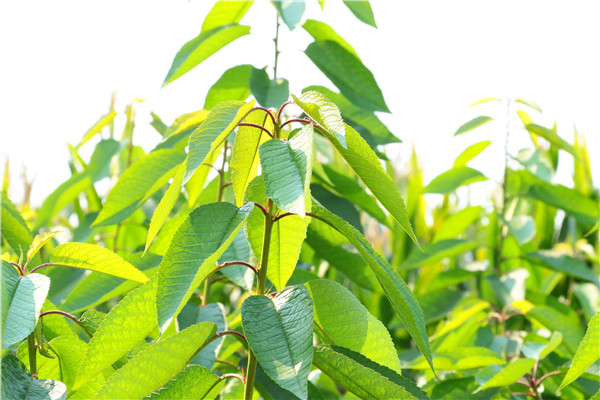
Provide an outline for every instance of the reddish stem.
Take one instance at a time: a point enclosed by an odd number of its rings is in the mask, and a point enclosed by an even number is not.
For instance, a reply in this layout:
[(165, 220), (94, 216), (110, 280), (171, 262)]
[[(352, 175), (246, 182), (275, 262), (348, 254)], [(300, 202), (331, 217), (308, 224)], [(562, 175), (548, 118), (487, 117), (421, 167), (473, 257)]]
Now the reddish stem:
[(265, 132), (272, 138), (273, 138), (273, 134), (268, 130), (262, 126), (252, 123), (241, 122), (237, 125), (240, 126), (244, 126), (253, 127), (259, 129), (260, 129)]
[(275, 118), (271, 112), (267, 109), (259, 106), (260, 107), (255, 107), (245, 114), (244, 117), (242, 117), (240, 121), (242, 121), (251, 113), (258, 110), (264, 111), (266, 114), (270, 116), (273, 122), (274, 125), (275, 123)]
[(561, 373), (560, 371), (554, 371), (549, 373), (548, 373), (539, 378), (536, 382), (536, 386), (538, 386), (546, 379), (551, 376), (557, 375)]
[(32, 273), (38, 270), (39, 269), (49, 266), (55, 266), (60, 264), (46, 263), (44, 264), (42, 264), (34, 268), (29, 272)]
[(220, 380), (222, 380), (226, 378), (230, 378), (230, 377), (239, 379), (244, 385), (246, 383), (245, 378), (239, 375), (240, 374), (230, 373), (226, 373), (228, 374), (223, 374), (220, 378)]
[(250, 269), (256, 274), (258, 275), (258, 271), (255, 266), (247, 262), (241, 261), (227, 261), (229, 262), (225, 262), (222, 264), (218, 265), (216, 269), (213, 272), (213, 273), (221, 269), (231, 265), (241, 265), (245, 266)]
[(254, 205), (260, 209), (265, 216), (269, 215), (268, 214), (268, 213), (264, 207), (260, 204), (256, 202), (254, 202)]
[(22, 277), (24, 276), (24, 272), (20, 265), (19, 264), (14, 262), (10, 262), (10, 264), (11, 264), (15, 267), (16, 267), (18, 271), (20, 276)]
[(70, 314), (63, 311), (57, 310), (48, 310), (50, 311), (42, 312), (39, 317), (40, 319), (45, 316), (47, 315), (54, 314), (61, 315), (72, 320), (73, 321), (79, 326), (91, 340), (92, 336), (76, 317)]
[(293, 118), (295, 119), (290, 119), (286, 121), (281, 125), (281, 129), (286, 125), (291, 123), (296, 122), (307, 124), (311, 123), (311, 121), (307, 119)]
[(287, 212), (282, 214), (278, 216), (276, 216), (273, 220), (273, 222), (275, 222), (281, 219), (282, 218), (283, 218), (290, 215), (296, 215), (296, 214), (289, 212)]
[(281, 114), (283, 110), (286, 106), (290, 104), (294, 104), (294, 102), (290, 100), (290, 101), (285, 102), (279, 109), (277, 115), (277, 120), (280, 120), (281, 116)]

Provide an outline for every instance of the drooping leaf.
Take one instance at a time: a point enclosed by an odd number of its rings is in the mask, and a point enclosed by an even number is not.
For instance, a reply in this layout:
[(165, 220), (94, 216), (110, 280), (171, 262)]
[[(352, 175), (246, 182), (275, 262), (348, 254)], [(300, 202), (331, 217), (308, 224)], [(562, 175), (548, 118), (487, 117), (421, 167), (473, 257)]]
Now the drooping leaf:
[(351, 101), (356, 105), (372, 111), (378, 111), (389, 112), (388, 108), (381, 91), (371, 71), (353, 54), (339, 44), (338, 42), (330, 40), (317, 40), (309, 45), (304, 52), (318, 68), (329, 78), (345, 97)]
[(289, 84), (288, 80), (282, 78), (270, 79), (265, 69), (261, 69), (253, 68), (251, 74), (249, 82), (249, 86), (252, 94), (260, 105), (267, 108), (277, 108), (289, 99)]
[(361, 21), (375, 28), (377, 28), (372, 9), (368, 0), (344, 0), (343, 2), (354, 15)]
[(573, 146), (560, 137), (554, 130), (535, 124), (531, 123), (532, 124), (526, 124), (525, 127), (527, 131), (531, 133), (542, 137), (559, 148), (564, 150), (568, 152), (575, 157), (579, 157), (578, 156)]
[(496, 101), (498, 102), (502, 100), (494, 97), (491, 97), (487, 96), (489, 97), (484, 97), (476, 101), (470, 105), (468, 106), (471, 107), (488, 102), (492, 101)]
[(456, 159), (453, 164), (453, 168), (457, 167), (464, 166), (471, 160), (478, 155), (490, 145), (492, 141), (482, 141), (474, 144), (466, 148)]
[(73, 389), (78, 390), (82, 386), (129, 352), (133, 348), (137, 345), (157, 327), (155, 301), (157, 280), (155, 275), (151, 280), (131, 292), (115, 306), (109, 312), (101, 321), (88, 345), (87, 351), (81, 364)]
[(27, 249), (29, 249), (33, 239), (32, 235), (26, 223), (14, 205), (10, 200), (6, 194), (3, 191), (0, 195), (1, 199), (1, 210), (0, 219), (2, 220), (2, 224), (0, 224), (1, 236), (12, 248), (16, 254), (25, 256)]
[(148, 281), (148, 277), (117, 254), (105, 248), (93, 244), (81, 243), (67, 243), (54, 248), (51, 254), (50, 258), (53, 264), (76, 268), (87, 269), (92, 271), (96, 271), (111, 275), (144, 283)]
[(454, 134), (453, 136), (456, 136), (472, 130), (479, 127), (492, 120), (492, 118), (488, 116), (480, 116), (475, 118), (460, 126)]
[(195, 38), (187, 42), (178, 52), (163, 83), (163, 87), (188, 72), (225, 46), (250, 32), (250, 27), (238, 24), (247, 11), (253, 3), (253, 1), (218, 1), (213, 7), (204, 20), (200, 34)]
[(339, 196), (321, 185), (313, 183), (310, 187), (312, 198), (317, 202), (335, 214), (343, 218), (362, 233), (363, 229), (361, 221), (361, 217), (359, 211), (355, 205), (347, 199)]
[(117, 111), (111, 110), (110, 112), (100, 118), (84, 135), (80, 142), (76, 147), (76, 150), (80, 148), (97, 134), (101, 132), (104, 127), (108, 125), (113, 121), (117, 114)]
[(110, 376), (103, 387), (93, 399), (103, 399), (112, 400), (117, 398), (137, 400), (146, 396), (165, 385), (181, 371), (191, 359), (216, 333), (216, 326), (209, 322), (203, 322), (187, 328), (164, 340), (159, 341), (140, 352), (124, 366)]
[(313, 206), (312, 213), (315, 217), (331, 225), (347, 238), (358, 251), (374, 272), (391, 304), (409, 333), (431, 366), (431, 352), (425, 326), (423, 313), (413, 294), (400, 276), (381, 255), (374, 251), (369, 242), (355, 229), (346, 222), (320, 206)]
[(460, 187), (479, 181), (485, 180), (488, 178), (479, 171), (466, 166), (461, 166), (459, 167), (455, 167), (439, 175), (435, 178), (423, 189), (424, 193), (429, 193), (448, 194), (453, 192)]
[(158, 283), (156, 297), (156, 305), (158, 312), (158, 321), (162, 332), (181, 309), (201, 282), (215, 270), (216, 262), (233, 240), (245, 222), (253, 208), (253, 203), (248, 203), (239, 209), (230, 203), (219, 202), (197, 207), (180, 226), (172, 241), (170, 246), (161, 263), (158, 273)]
[(365, 308), (351, 292), (336, 282), (328, 280), (321, 279), (311, 281), (305, 284), (313, 298), (314, 308), (314, 315), (317, 334), (322, 334), (323, 339), (334, 345), (341, 346), (357, 352), (375, 362), (399, 373), (401, 368), (397, 352), (386, 327)]
[(481, 370), (475, 375), (476, 382), (481, 385), (475, 392), (481, 391), (485, 389), (494, 387), (507, 386), (514, 383), (531, 370), (534, 365), (536, 360), (531, 358), (524, 358), (522, 359), (518, 359), (503, 367), (496, 365), (492, 365)]
[(189, 150), (186, 162), (186, 169), (183, 182), (186, 183), (205, 160), (211, 152), (222, 144), (240, 121), (253, 107), (254, 101), (246, 103), (238, 101), (227, 101), (214, 107), (204, 122), (194, 131), (189, 140)]
[(308, 395), (307, 386), (307, 380), (313, 359), (312, 337), (313, 325), (313, 303), (307, 289), (301, 285), (295, 285), (284, 289), (271, 299), (267, 296), (259, 295), (250, 296), (244, 302), (241, 309), (243, 328), (250, 347), (266, 374), (280, 386), (296, 395), (301, 399), (306, 400)]
[[(358, 59), (360, 58), (352, 46), (344, 39), (338, 34), (335, 31), (332, 27), (325, 23), (317, 20), (308, 19), (302, 26), (315, 40), (329, 40), (337, 42), (339, 44)], [(322, 93), (335, 102), (341, 107), (335, 100), (326, 93)]]
[(14, 355), (10, 354), (2, 359), (1, 367), (2, 375), (1, 396), (5, 399), (34, 400), (40, 400), (44, 399), (53, 400), (65, 400), (67, 395), (67, 389), (63, 382), (51, 380), (39, 380), (32, 377), (27, 371), (24, 365)]
[(253, 67), (248, 64), (244, 64), (233, 67), (225, 71), (219, 79), (212, 85), (207, 94), (203, 108), (208, 111), (218, 104), (225, 101), (245, 101), (251, 93), (249, 86), (250, 77)]
[(214, 400), (222, 389), (226, 382), (225, 380), (220, 378), (214, 374), (208, 369), (199, 365), (190, 365), (185, 368), (159, 390), (153, 393), (145, 399), (154, 400)]
[(44, 245), (46, 243), (53, 237), (61, 231), (56, 232), (48, 232), (36, 235), (36, 236), (33, 240), (27, 253), (27, 261), (30, 262), (37, 253)]
[(445, 239), (434, 243), (428, 244), (423, 247), (423, 252), (413, 251), (403, 264), (401, 269), (412, 269), (436, 262), (447, 257), (453, 257), (478, 247), (478, 243), (459, 239)]
[(392, 399), (429, 399), (426, 393), (421, 390), (414, 382), (389, 369), (370, 360), (364, 356), (351, 350), (338, 346), (319, 346), (315, 348), (313, 363), (322, 371), (340, 385), (362, 399), (369, 400)]
[(272, 0), (271, 2), (277, 10), (279, 15), (290, 30), (294, 30), (294, 29), (302, 24), (304, 18), (305, 6), (305, 0)]
[(600, 358), (600, 313), (596, 313), (589, 323), (584, 337), (577, 349), (571, 365), (559, 387), (559, 391), (574, 381), (580, 376), (594, 363)]
[(2, 337), (2, 349), (5, 350), (10, 346), (19, 342), (33, 332), (39, 317), (40, 313), (48, 292), (50, 284), (50, 279), (46, 276), (35, 273), (31, 273), (26, 276), (19, 278), (13, 266), (2, 260)]

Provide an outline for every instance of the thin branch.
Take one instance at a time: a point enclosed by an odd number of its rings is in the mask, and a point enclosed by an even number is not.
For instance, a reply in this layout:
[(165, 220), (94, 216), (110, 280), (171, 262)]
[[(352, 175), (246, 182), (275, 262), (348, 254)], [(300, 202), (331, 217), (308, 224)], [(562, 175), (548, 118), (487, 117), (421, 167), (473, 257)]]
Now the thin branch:
[(296, 214), (289, 212), (287, 212), (282, 214), (278, 216), (276, 216), (273, 220), (273, 222), (275, 222), (287, 216), (292, 215), (296, 215)]
[(258, 271), (256, 267), (251, 264), (247, 262), (241, 261), (227, 261), (229, 262), (224, 262), (224, 263), (217, 266), (217, 267), (212, 273), (216, 272), (221, 269), (231, 265), (241, 265), (245, 266), (250, 269), (256, 274), (258, 275)]
[(24, 272), (20, 265), (19, 264), (14, 262), (10, 262), (10, 264), (11, 264), (15, 267), (16, 267), (19, 273), (19, 274), (21, 277), (24, 276)]
[(253, 127), (259, 129), (260, 129), (265, 132), (272, 138), (273, 138), (273, 134), (267, 129), (264, 127), (257, 124), (244, 122), (242, 122), (238, 124), (238, 126), (242, 126)]
[(271, 112), (271, 111), (263, 107), (255, 107), (248, 112), (239, 120), (242, 121), (252, 112), (260, 110), (266, 112), (271, 118), (273, 122), (274, 125), (275, 123), (275, 118)]
[(293, 118), (295, 119), (290, 119), (284, 122), (281, 126), (282, 129), (285, 125), (295, 122), (300, 122), (298, 123), (308, 124), (312, 122), (308, 119)]
[(290, 101), (285, 102), (279, 109), (277, 115), (277, 119), (279, 120), (281, 118), (281, 114), (283, 110), (286, 106), (290, 104), (294, 104), (294, 102), (290, 100)]
[(254, 205), (260, 209), (265, 216), (269, 215), (268, 214), (267, 210), (260, 204), (256, 202), (254, 202)]
[(211, 279), (211, 284), (227, 279), (227, 277), (226, 276), (222, 276), (217, 278)]
[(538, 386), (546, 379), (551, 376), (561, 374), (561, 371), (555, 371), (548, 373), (539, 378), (536, 382), (536, 386)]
[(243, 334), (236, 331), (230, 330), (226, 330), (219, 333), (207, 343), (205, 344), (207, 344), (223, 336), (228, 335), (232, 335), (236, 336), (240, 338), (245, 342), (247, 343), (247, 339), (246, 338)]
[(529, 383), (524, 381), (519, 380), (515, 383), (519, 384), (529, 387), (530, 387), (530, 384)]
[(245, 378), (238, 374), (232, 373), (226, 373), (228, 374), (224, 374), (220, 377), (220, 381), (221, 380), (228, 378), (236, 378), (240, 380), (244, 385), (246, 382)]
[(51, 311), (42, 312), (39, 317), (40, 319), (45, 316), (47, 315), (54, 314), (61, 315), (72, 320), (73, 321), (79, 326), (91, 340), (92, 336), (76, 317), (70, 314), (63, 311), (55, 310), (49, 310)]
[(39, 269), (50, 266), (68, 266), (66, 265), (58, 264), (48, 263), (44, 263), (46, 264), (42, 264), (34, 268), (29, 272), (32, 273), (38, 270)]

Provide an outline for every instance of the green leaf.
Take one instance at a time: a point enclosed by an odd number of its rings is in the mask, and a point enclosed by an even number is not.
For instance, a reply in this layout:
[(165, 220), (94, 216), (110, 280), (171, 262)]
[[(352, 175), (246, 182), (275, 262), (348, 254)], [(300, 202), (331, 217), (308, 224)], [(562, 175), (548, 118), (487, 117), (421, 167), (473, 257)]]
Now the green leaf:
[(593, 364), (600, 358), (600, 313), (596, 313), (589, 323), (584, 338), (579, 344), (571, 365), (558, 389), (559, 391), (574, 381), (580, 376)]
[(158, 284), (156, 296), (156, 305), (158, 312), (158, 320), (161, 331), (165, 330), (173, 319), (184, 306), (200, 283), (215, 270), (216, 262), (231, 243), (245, 222), (254, 207), (253, 203), (249, 203), (238, 209), (234, 204), (221, 202), (197, 207), (180, 226), (159, 268), (158, 274)]
[(541, 113), (542, 113), (542, 111), (540, 107), (535, 103), (524, 99), (517, 99), (514, 101), (528, 106), (532, 108)]
[(444, 258), (456, 256), (463, 253), (474, 249), (479, 246), (477, 242), (471, 242), (460, 239), (447, 239), (425, 245), (422, 252), (414, 251), (411, 254), (406, 260), (401, 267), (401, 269), (412, 269), (436, 262)]
[(435, 276), (428, 285), (427, 290), (428, 293), (432, 291), (450, 286), (456, 285), (469, 280), (475, 277), (476, 273), (466, 270), (458, 268), (454, 268), (440, 273)]
[[(326, 40), (335, 41), (350, 53), (360, 60), (360, 58), (352, 46), (348, 42), (335, 32), (335, 31), (332, 27), (325, 23), (317, 20), (308, 19), (302, 26), (314, 39), (315, 41), (322, 40), (320, 41)], [(327, 93), (323, 93), (331, 99), (332, 99)], [(333, 99), (333, 101), (341, 107), (337, 102)]]
[[(324, 96), (317, 92), (306, 92), (299, 98), (292, 95), (296, 104), (323, 129), (324, 133), (333, 145), (366, 186), (399, 223), (404, 230), (419, 248), (418, 241), (412, 229), (404, 202), (395, 184), (389, 175), (385, 172), (376, 155), (358, 133), (348, 125), (344, 125), (337, 107)], [(343, 137), (343, 142), (340, 141), (339, 137)]]
[(459, 167), (455, 167), (439, 175), (435, 178), (423, 189), (424, 193), (429, 193), (448, 194), (453, 192), (460, 187), (479, 181), (485, 180), (488, 178), (479, 171), (466, 166), (461, 166)]
[(600, 288), (600, 281), (595, 272), (579, 259), (568, 256), (556, 250), (541, 250), (537, 252), (527, 254), (528, 260), (532, 262), (565, 274), (594, 283)]
[(247, 103), (237, 101), (229, 101), (220, 104), (214, 107), (204, 122), (194, 131), (189, 140), (189, 150), (186, 161), (186, 169), (184, 177), (184, 184), (188, 181), (194, 173), (202, 164), (210, 153), (222, 144), (244, 116), (253, 108), (254, 100)]
[(307, 386), (307, 381), (313, 359), (312, 337), (313, 325), (313, 303), (307, 289), (301, 285), (285, 288), (272, 298), (261, 295), (250, 296), (244, 302), (241, 309), (242, 323), (248, 343), (254, 354), (267, 375), (283, 388), (296, 395), (301, 399), (306, 400), (308, 395)]
[(481, 391), (488, 388), (506, 386), (510, 385), (514, 383), (531, 370), (537, 360), (530, 358), (524, 358), (522, 359), (518, 359), (505, 366), (504, 368), (494, 365), (485, 368), (477, 373), (475, 377), (476, 381), (481, 385), (474, 393)]
[(547, 343), (531, 342), (527, 342), (523, 343), (522, 347), (522, 351), (525, 356), (529, 358), (533, 358), (537, 360), (542, 360), (553, 351), (561, 344), (562, 340), (562, 334), (559, 332), (553, 332), (552, 335)]
[(76, 147), (76, 151), (80, 148), (97, 134), (101, 132), (104, 127), (108, 125), (113, 121), (117, 114), (117, 111), (111, 110), (110, 112), (100, 118), (84, 135), (80, 143)]
[(361, 21), (375, 28), (377, 28), (372, 9), (368, 1), (364, 0), (344, 0), (343, 2), (354, 15)]
[(552, 206), (563, 209), (566, 213), (574, 217), (581, 223), (591, 226), (597, 222), (600, 216), (600, 207), (597, 201), (583, 195), (577, 191), (566, 187), (562, 185), (553, 185), (542, 180), (527, 171), (520, 170), (509, 174), (509, 187), (513, 187), (517, 190), (519, 194), (525, 194)]
[[(194, 304), (187, 304), (182, 310), (177, 319), (180, 331), (194, 324), (207, 321), (216, 324), (216, 333), (225, 331), (227, 328), (225, 309), (221, 303), (210, 303), (202, 306), (198, 306)], [(204, 347), (189, 363), (199, 365), (209, 369), (213, 368), (215, 361), (224, 339), (222, 337), (213, 341)]]
[(182, 149), (187, 142), (183, 139), (187, 139), (191, 134), (207, 117), (211, 112), (208, 110), (200, 110), (184, 114), (176, 118), (172, 125), (168, 127), (164, 135), (165, 139), (155, 147), (154, 151), (161, 149), (171, 149), (173, 148)]
[[(269, 136), (263, 130), (249, 126), (240, 126), (235, 137), (230, 162), (232, 173), (232, 182), (236, 199), (236, 205), (241, 206), (244, 202), (244, 196), (247, 186), (257, 174), (258, 167), (260, 162), (258, 150), (260, 146), (268, 140)], [(266, 113), (255, 111), (250, 114), (245, 120), (245, 122), (257, 124), (271, 131), (273, 130), (272, 122)]]
[(413, 381), (391, 370), (372, 361), (362, 355), (351, 350), (336, 346), (319, 346), (315, 348), (313, 363), (323, 372), (340, 385), (362, 399), (368, 400), (393, 399), (430, 399)]
[[(484, 347), (459, 347), (450, 349), (440, 349), (435, 351), (433, 357), (433, 362), (436, 370), (444, 370), (448, 371), (461, 370), (466, 370), (486, 367), (493, 364), (499, 364), (501, 365), (506, 363), (495, 351)], [(414, 369), (421, 370), (429, 368), (423, 356), (420, 356), (405, 366), (405, 369)]]
[(409, 333), (431, 366), (431, 353), (422, 310), (413, 294), (400, 276), (381, 255), (374, 251), (369, 242), (355, 229), (346, 222), (320, 206), (313, 206), (312, 213), (315, 217), (327, 223), (336, 229), (347, 238), (373, 270), (392, 305)]
[(316, 332), (321, 335), (324, 341), (358, 352), (371, 360), (400, 374), (401, 367), (397, 352), (387, 329), (379, 320), (369, 313), (353, 294), (339, 283), (323, 279), (311, 281), (305, 284), (313, 298), (314, 308), (314, 320), (317, 327)]
[(2, 282), (2, 349), (4, 350), (26, 338), (34, 330), (49, 289), (50, 283), (50, 279), (46, 276), (36, 273), (32, 273), (15, 280), (15, 274), (14, 267), (6, 262), (2, 260), (2, 271), (3, 275)]
[(151, 394), (147, 399), (152, 400), (214, 400), (219, 394), (226, 382), (225, 379), (221, 379), (206, 368), (198, 365), (189, 365), (178, 374), (159, 390)]
[(272, 139), (261, 145), (259, 149), (260, 159), (265, 185), (266, 195), (271, 198), (280, 209), (297, 214), (304, 218), (307, 207), (310, 207), (310, 180), (312, 172), (313, 138), (313, 129), (311, 124), (304, 126), (289, 142), (278, 139)]
[[(240, 230), (230, 245), (217, 262), (221, 264), (228, 261), (239, 261), (250, 262), (251, 252), (250, 246), (243, 231)], [(234, 264), (221, 269), (220, 272), (235, 284), (251, 292), (256, 275), (252, 270), (243, 265), (236, 265)], [(252, 217), (253, 214), (250, 215), (249, 222)]]
[(2, 384), (1, 388), (2, 394), (2, 398), (8, 399), (31, 400), (65, 400), (67, 395), (67, 387), (60, 381), (34, 379), (28, 372), (23, 364), (14, 355), (10, 354), (2, 359), (1, 367), (2, 371)]
[[(133, 348), (141, 342), (156, 328), (156, 311), (155, 300), (157, 279), (155, 275), (151, 280), (131, 292), (115, 306), (111, 310), (102, 320), (89, 343), (88, 348), (77, 375), (73, 389), (77, 390), (82, 386), (129, 352)], [(90, 321), (92, 326), (100, 320), (100, 315)]]
[(285, 79), (279, 78), (271, 80), (268, 75), (265, 69), (261, 69), (253, 68), (251, 74), (249, 82), (249, 86), (252, 94), (260, 105), (267, 108), (277, 108), (289, 99), (289, 82)]
[(525, 124), (525, 129), (532, 134), (540, 136), (547, 140), (552, 144), (556, 145), (557, 147), (566, 151), (573, 155), (576, 158), (578, 158), (577, 152), (575, 151), (574, 147), (567, 142), (559, 136), (554, 130), (535, 124), (531, 123), (532, 124)]
[(304, 52), (311, 60), (332, 82), (341, 92), (344, 96), (356, 105), (371, 111), (378, 111), (389, 112), (381, 91), (371, 71), (353, 54), (339, 44), (338, 42), (330, 40), (317, 40), (309, 45)]
[(454, 134), (453, 136), (456, 136), (472, 130), (479, 127), (492, 120), (494, 118), (492, 118), (488, 116), (480, 116), (475, 118), (460, 126)]
[(239, 22), (253, 3), (253, 1), (218, 1), (213, 7), (204, 20), (200, 34), (195, 38), (189, 41), (179, 50), (163, 83), (163, 87), (186, 73), (228, 44), (250, 32), (250, 27), (237, 24)]
[(225, 101), (244, 101), (250, 96), (251, 92), (249, 86), (250, 77), (253, 69), (252, 65), (246, 64), (233, 67), (225, 71), (219, 79), (212, 85), (207, 94), (203, 109), (210, 110), (218, 104)]
[(482, 141), (474, 144), (466, 148), (456, 159), (453, 165), (453, 168), (464, 166), (471, 160), (478, 155), (490, 145), (492, 141)]
[(127, 218), (153, 194), (168, 182), (174, 175), (179, 164), (183, 163), (184, 157), (180, 150), (170, 149), (153, 151), (127, 168), (116, 184), (111, 190), (103, 207), (92, 226), (106, 226), (118, 223)]
[(209, 322), (203, 322), (192, 326), (164, 340), (159, 341), (140, 352), (124, 366), (109, 377), (104, 385), (94, 398), (111, 400), (116, 398), (137, 400), (146, 396), (165, 385), (181, 371), (194, 356), (216, 332), (216, 326)]
[(53, 264), (76, 268), (87, 269), (92, 271), (96, 271), (111, 275), (144, 283), (149, 279), (140, 271), (117, 254), (105, 248), (93, 244), (81, 243), (66, 243), (55, 248), (51, 253), (50, 258)]
[(435, 233), (432, 242), (438, 242), (447, 239), (453, 239), (465, 232), (466, 229), (477, 221), (483, 210), (483, 207), (479, 206), (472, 206), (465, 208), (446, 218), (446, 219), (440, 227)]
[(296, 27), (300, 26), (304, 17), (305, 9), (305, 0), (272, 0), (271, 2), (277, 10), (279, 15), (290, 30), (294, 30)]
[(0, 230), (2, 238), (9, 244), (17, 255), (25, 255), (26, 250), (29, 248), (33, 240), (32, 235), (26, 223), (14, 205), (3, 191), (0, 195), (1, 199), (1, 211), (0, 218), (2, 222), (0, 225)]
[(61, 231), (55, 232), (48, 232), (36, 235), (36, 236), (33, 240), (27, 253), (27, 262), (30, 262), (40, 249), (53, 237)]
[(536, 233), (536, 228), (534, 219), (528, 215), (518, 215), (512, 217), (509, 221), (502, 218), (513, 235), (517, 240), (520, 246), (528, 242), (534, 238)]

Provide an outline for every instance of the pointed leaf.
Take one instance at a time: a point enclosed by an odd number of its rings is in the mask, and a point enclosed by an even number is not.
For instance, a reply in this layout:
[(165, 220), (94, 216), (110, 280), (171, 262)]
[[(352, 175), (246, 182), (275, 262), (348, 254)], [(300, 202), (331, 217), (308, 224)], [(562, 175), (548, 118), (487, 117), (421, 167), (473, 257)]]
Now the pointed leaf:
[(301, 25), (304, 17), (305, 7), (305, 0), (278, 0), (274, 1), (272, 0), (271, 2), (277, 10), (279, 15), (290, 30), (293, 30), (297, 27)]
[(57, 234), (61, 232), (59, 231), (55, 232), (48, 232), (36, 235), (36, 236), (33, 240), (27, 253), (27, 261), (30, 262), (35, 255), (44, 245), (48, 241)]
[(203, 108), (207, 110), (211, 109), (221, 102), (234, 100), (244, 101), (250, 96), (251, 92), (249, 86), (250, 77), (253, 67), (248, 64), (244, 64), (226, 70), (218, 80), (212, 85), (207, 94)]
[(2, 398), (8, 399), (31, 400), (65, 400), (67, 396), (67, 387), (60, 381), (34, 379), (27, 371), (24, 365), (14, 355), (10, 354), (2, 359), (1, 367), (2, 373)]
[(80, 368), (73, 389), (77, 390), (82, 386), (129, 352), (133, 348), (141, 342), (156, 328), (156, 309), (155, 304), (156, 284), (157, 280), (155, 275), (151, 280), (131, 292), (115, 306), (109, 312), (102, 320), (89, 343), (88, 348)]
[(2, 238), (9, 244), (15, 253), (19, 256), (22, 254), (25, 255), (26, 250), (30, 247), (33, 239), (32, 235), (26, 223), (14, 205), (3, 191), (0, 195), (1, 199), (1, 211), (0, 218), (2, 222), (0, 225), (0, 230)]
[(453, 192), (460, 187), (479, 181), (485, 180), (488, 178), (479, 171), (466, 166), (458, 166), (460, 167), (455, 167), (437, 176), (423, 189), (424, 193), (429, 193), (448, 194)]
[(144, 283), (148, 281), (148, 277), (117, 254), (105, 248), (93, 244), (81, 243), (66, 243), (55, 248), (51, 253), (50, 258), (53, 264), (61, 265), (74, 268), (78, 268), (101, 272), (107, 274)]
[(506, 386), (510, 385), (514, 383), (531, 370), (537, 360), (530, 358), (523, 358), (512, 362), (504, 367), (503, 368), (496, 365), (489, 366), (478, 372), (474, 379), (481, 385), (474, 393), (481, 391), (488, 388)]
[(84, 135), (81, 141), (76, 147), (76, 150), (80, 148), (97, 134), (101, 132), (104, 127), (108, 125), (113, 121), (117, 114), (117, 112), (112, 109), (109, 113), (101, 117)]
[(219, 394), (226, 382), (225, 379), (221, 379), (206, 368), (198, 365), (189, 365), (178, 374), (160, 389), (150, 395), (147, 399), (152, 400), (214, 400)]
[(368, 1), (366, 0), (344, 0), (343, 2), (354, 15), (361, 21), (375, 28), (377, 28), (372, 9)]
[(475, 118), (460, 126), (454, 134), (453, 136), (456, 136), (472, 130), (481, 126), (494, 119), (488, 116), (480, 116)]
[(543, 266), (565, 274), (595, 283), (600, 288), (600, 280), (594, 271), (587, 266), (585, 262), (577, 258), (574, 258), (555, 250), (541, 250), (537, 252), (527, 254), (527, 257), (530, 261)]
[(250, 78), (249, 85), (252, 94), (260, 105), (267, 108), (277, 108), (289, 99), (289, 84), (288, 80), (280, 78), (274, 79), (270, 79), (265, 69), (261, 69), (253, 68)]
[(246, 103), (238, 101), (228, 101), (215, 106), (204, 122), (191, 134), (189, 141), (189, 150), (186, 161), (186, 169), (184, 177), (184, 183), (186, 183), (205, 160), (211, 151), (220, 146), (226, 139), (240, 121), (253, 107), (254, 101)]
[(492, 141), (482, 141), (474, 144), (465, 149), (456, 159), (453, 165), (454, 169), (456, 167), (464, 166), (471, 160), (478, 155), (490, 145)]
[(284, 289), (271, 299), (267, 296), (257, 295), (248, 297), (244, 302), (241, 310), (243, 328), (250, 347), (267, 375), (283, 388), (293, 393), (301, 399), (306, 400), (308, 395), (307, 388), (307, 379), (310, 371), (313, 358), (312, 338), (313, 322), (313, 302), (306, 288), (302, 284)]
[(554, 130), (535, 124), (531, 123), (532, 124), (526, 124), (525, 127), (527, 131), (531, 133), (542, 137), (559, 148), (564, 150), (568, 152), (577, 158), (578, 156), (573, 146), (560, 137)]
[[(335, 32), (335, 31), (332, 27), (325, 23), (317, 20), (308, 19), (302, 26), (315, 40), (329, 40), (337, 42), (339, 44), (358, 59), (360, 58), (352, 46), (348, 42)], [(332, 98), (328, 96), (330, 99)], [(326, 93), (323, 94), (327, 95)]]
[(381, 255), (374, 251), (369, 242), (354, 228), (346, 222), (320, 206), (313, 206), (312, 213), (315, 217), (327, 223), (336, 229), (347, 238), (373, 270), (392, 305), (409, 333), (433, 369), (431, 358), (431, 353), (424, 320), (423, 312), (413, 294), (400, 276)]
[(210, 112), (209, 110), (200, 110), (183, 114), (176, 118), (174, 122), (167, 128), (164, 137), (166, 138), (154, 148), (153, 152), (160, 149), (171, 149), (175, 148), (179, 149), (183, 148), (187, 144), (187, 140), (194, 130), (206, 119)]
[(372, 73), (358, 58), (335, 41), (327, 40), (317, 40), (309, 45), (304, 52), (311, 60), (340, 90), (342, 94), (356, 105), (372, 111), (378, 111), (389, 112), (381, 91)]
[(128, 217), (152, 195), (172, 178), (175, 173), (177, 166), (183, 162), (184, 156), (179, 150), (169, 149), (153, 151), (129, 167), (123, 174), (108, 195), (106, 202), (92, 226), (105, 226), (115, 224), (122, 221)]
[(314, 308), (314, 315), (317, 334), (323, 333), (323, 338), (335, 345), (341, 346), (357, 352), (378, 363), (400, 373), (401, 369), (400, 361), (396, 350), (389, 333), (384, 325), (367, 310), (349, 290), (336, 282), (323, 279), (311, 281), (305, 284), (313, 298)]
[(161, 331), (165, 330), (173, 319), (181, 310), (199, 284), (215, 270), (216, 262), (231, 243), (245, 222), (253, 208), (253, 203), (249, 203), (238, 209), (233, 204), (221, 202), (197, 207), (180, 226), (159, 268), (158, 274), (158, 284), (156, 296), (156, 305), (158, 312), (158, 320)]
[(126, 399), (139, 400), (166, 384), (180, 372), (194, 356), (216, 332), (216, 326), (209, 322), (203, 322), (192, 326), (164, 340), (159, 341), (148, 347), (139, 353), (124, 366), (110, 376), (103, 387), (93, 399)]
[(1, 260), (1, 266), (2, 270), (1, 279), (1, 292), (0, 305), (1, 309), (0, 320), (0, 332), (3, 334), (6, 324), (6, 319), (8, 315), (12, 300), (14, 297), (20, 282), (20, 278), (19, 274), (14, 266), (6, 261)]
[(559, 391), (574, 381), (580, 376), (593, 364), (600, 358), (600, 313), (596, 313), (589, 323), (584, 337), (577, 349), (571, 365), (558, 389)]
[(494, 97), (483, 97), (470, 105), (469, 107), (472, 107), (481, 104), (491, 101), (500, 101), (502, 100)]
[(322, 371), (343, 387), (362, 399), (368, 400), (393, 399), (429, 399), (426, 393), (421, 390), (415, 383), (388, 368), (378, 364), (360, 354), (348, 349), (337, 346), (320, 346), (315, 348), (313, 363)]

